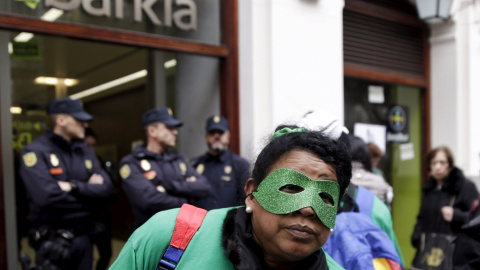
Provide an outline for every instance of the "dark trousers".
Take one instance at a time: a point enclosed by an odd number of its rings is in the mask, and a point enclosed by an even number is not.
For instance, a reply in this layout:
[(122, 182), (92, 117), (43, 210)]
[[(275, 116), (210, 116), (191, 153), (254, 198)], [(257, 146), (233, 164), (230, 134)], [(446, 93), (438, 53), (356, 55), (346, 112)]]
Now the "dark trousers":
[(95, 269), (98, 270), (105, 270), (108, 268), (111, 256), (112, 256), (111, 230), (108, 222), (102, 224), (103, 228), (95, 233), (94, 243), (97, 247), (99, 254), (99, 259), (97, 262)]
[(88, 270), (92, 268), (93, 260), (93, 246), (92, 241), (89, 235), (81, 235), (73, 239), (72, 246), (71, 269)]
[[(58, 267), (58, 269), (64, 269), (87, 270), (91, 270), (93, 262), (93, 246), (91, 237), (87, 234), (83, 234), (74, 237), (71, 241), (68, 251), (70, 255), (67, 261)], [(46, 241), (41, 244), (39, 248), (36, 252), (38, 261), (39, 256), (47, 247), (47, 243)], [(37, 265), (41, 265), (42, 262), (37, 261)]]

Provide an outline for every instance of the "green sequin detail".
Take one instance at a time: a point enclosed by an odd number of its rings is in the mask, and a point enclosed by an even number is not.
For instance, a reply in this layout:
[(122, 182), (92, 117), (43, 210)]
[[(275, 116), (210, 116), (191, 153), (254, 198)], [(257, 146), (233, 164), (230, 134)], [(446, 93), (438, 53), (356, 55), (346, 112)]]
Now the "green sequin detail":
[[(257, 189), (253, 194), (261, 206), (266, 210), (274, 214), (288, 214), (307, 207), (312, 207), (318, 217), (325, 226), (329, 228), (334, 228), (340, 191), (339, 184), (331, 180), (312, 180), (307, 176), (297, 171), (285, 168), (281, 168), (274, 171), (267, 176), (259, 185)], [(285, 185), (295, 185), (303, 188), (302, 191), (293, 194), (280, 191)], [(333, 206), (324, 202), (320, 195), (322, 193), (327, 193), (333, 198)]]
[(284, 128), (279, 130), (274, 133), (271, 139), (271, 141), (275, 140), (277, 138), (286, 134), (298, 132), (309, 132), (307, 131), (309, 130), (304, 127), (301, 127), (292, 129), (288, 128)]

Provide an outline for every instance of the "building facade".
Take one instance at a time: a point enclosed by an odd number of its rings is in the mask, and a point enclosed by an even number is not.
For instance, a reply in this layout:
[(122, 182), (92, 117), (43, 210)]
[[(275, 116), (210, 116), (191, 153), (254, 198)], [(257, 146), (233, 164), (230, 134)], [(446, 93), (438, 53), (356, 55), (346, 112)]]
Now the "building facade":
[[(321, 109), (330, 111), (342, 121), (352, 134), (360, 135), (362, 125), (372, 129), (373, 134), (383, 134), (384, 141), (377, 142), (386, 153), (381, 165), (395, 191), (393, 210), (394, 227), (407, 263), (411, 261), (414, 251), (410, 245), (409, 240), (415, 221), (420, 202), (420, 192), (422, 180), (422, 157), (429, 145), (429, 64), (428, 26), (418, 19), (414, 5), (406, 1), (359, 0), (345, 1), (243, 1), (239, 2), (240, 102), (241, 153), (252, 160), (276, 125), (284, 123), (296, 123), (306, 112)], [(409, 128), (399, 140), (386, 141), (389, 109), (398, 105), (407, 109), (408, 115), (401, 122)]]

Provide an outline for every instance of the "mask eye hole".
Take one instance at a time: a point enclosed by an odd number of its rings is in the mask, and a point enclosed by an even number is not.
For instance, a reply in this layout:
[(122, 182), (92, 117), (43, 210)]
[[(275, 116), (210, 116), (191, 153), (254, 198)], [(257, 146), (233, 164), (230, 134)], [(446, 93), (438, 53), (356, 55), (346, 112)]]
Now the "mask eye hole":
[(334, 201), (332, 197), (327, 193), (320, 193), (319, 195), (324, 202), (329, 205), (332, 206), (334, 205)]
[(279, 189), (281, 192), (289, 194), (293, 194), (302, 192), (305, 189), (301, 187), (296, 185), (288, 184), (286, 185), (285, 185)]

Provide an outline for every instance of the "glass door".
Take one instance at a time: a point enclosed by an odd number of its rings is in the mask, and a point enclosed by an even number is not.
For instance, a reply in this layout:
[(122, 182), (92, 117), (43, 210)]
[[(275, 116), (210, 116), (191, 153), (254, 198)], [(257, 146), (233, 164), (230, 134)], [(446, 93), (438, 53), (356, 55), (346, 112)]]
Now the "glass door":
[[(375, 138), (375, 134), (384, 134), (383, 143), (378, 143), (384, 154), (379, 164), (379, 168), (383, 171), (387, 182), (393, 187), (394, 195), (392, 206), (392, 217), (396, 234), (407, 268), (414, 257), (414, 250), (410, 243), (410, 236), (413, 230), (420, 204), (421, 193), (422, 161), (422, 143), (423, 139), (422, 126), (422, 93), (421, 88), (352, 78), (345, 78), (344, 84), (345, 104), (345, 124), (351, 134), (364, 134), (363, 128), (371, 128), (371, 136), (367, 135), (363, 138), (367, 143), (371, 141), (379, 142)], [(405, 125), (401, 131), (396, 130), (400, 125)]]

